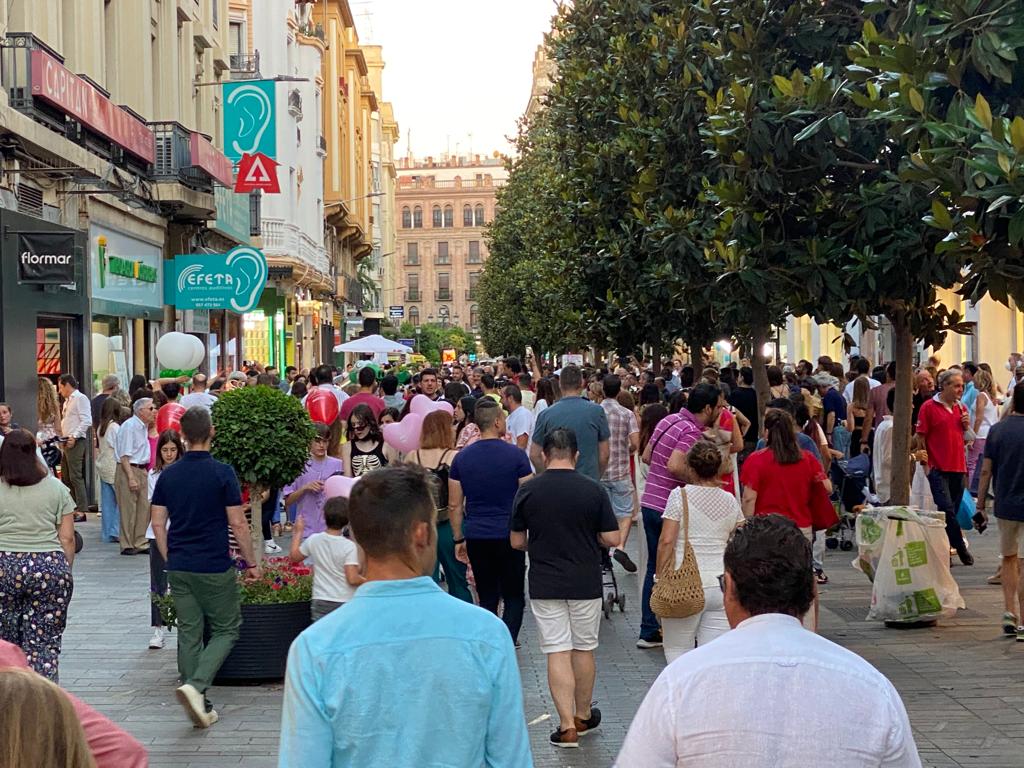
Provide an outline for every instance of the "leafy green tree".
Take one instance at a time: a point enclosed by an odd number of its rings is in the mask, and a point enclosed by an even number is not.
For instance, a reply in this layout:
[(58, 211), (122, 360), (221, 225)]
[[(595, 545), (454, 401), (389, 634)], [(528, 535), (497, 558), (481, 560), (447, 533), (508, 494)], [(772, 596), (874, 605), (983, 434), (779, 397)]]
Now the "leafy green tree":
[(463, 327), (443, 326), (438, 323), (426, 323), (419, 326), (419, 334), (416, 333), (416, 326), (409, 322), (403, 322), (399, 329), (400, 338), (417, 340), (417, 351), (425, 357), (433, 365), (439, 364), (442, 358), (442, 350), (448, 348), (455, 348), (458, 354), (466, 353), (475, 351), (475, 340)]

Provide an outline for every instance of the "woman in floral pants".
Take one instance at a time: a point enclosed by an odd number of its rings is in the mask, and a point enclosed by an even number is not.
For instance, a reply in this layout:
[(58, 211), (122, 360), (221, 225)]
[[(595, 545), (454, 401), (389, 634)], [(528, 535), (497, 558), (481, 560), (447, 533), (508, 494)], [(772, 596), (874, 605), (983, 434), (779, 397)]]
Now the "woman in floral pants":
[(0, 444), (0, 639), (17, 644), (24, 652), (31, 667), (40, 674), (54, 681), (58, 680), (58, 663), (62, 638), (73, 588), (71, 566), (74, 556), (74, 503), (66, 487), (49, 473), (37, 457), (34, 436), (23, 430), (14, 430)]

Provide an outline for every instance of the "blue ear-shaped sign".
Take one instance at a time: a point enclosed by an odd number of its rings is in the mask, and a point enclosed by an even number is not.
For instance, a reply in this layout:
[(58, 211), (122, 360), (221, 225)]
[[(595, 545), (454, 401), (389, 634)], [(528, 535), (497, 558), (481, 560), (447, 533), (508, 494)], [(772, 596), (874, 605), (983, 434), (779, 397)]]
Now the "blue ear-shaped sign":
[(236, 285), (234, 295), (230, 300), (230, 308), (239, 313), (251, 311), (258, 303), (268, 277), (268, 267), (264, 254), (259, 250), (246, 246), (239, 246), (229, 252), (226, 259), (226, 266), (235, 277)]
[(256, 307), (260, 299), (268, 277), (268, 267), (265, 256), (260, 250), (247, 246), (239, 246), (225, 254), (198, 254), (176, 255), (173, 270), (168, 270), (165, 291), (166, 301), (180, 309), (228, 309), (238, 313), (248, 312)]

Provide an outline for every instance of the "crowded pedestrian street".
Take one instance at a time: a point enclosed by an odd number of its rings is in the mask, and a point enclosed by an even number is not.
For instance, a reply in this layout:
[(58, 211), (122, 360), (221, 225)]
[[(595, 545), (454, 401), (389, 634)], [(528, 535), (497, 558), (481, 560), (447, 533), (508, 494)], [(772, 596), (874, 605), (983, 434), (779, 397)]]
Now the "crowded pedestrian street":
[[(1000, 633), (997, 624), (1002, 611), (999, 587), (984, 584), (987, 571), (997, 560), (996, 537), (988, 534), (970, 539), (982, 569), (954, 568), (969, 608), (936, 628), (900, 630), (865, 621), (871, 591), (869, 581), (850, 566), (851, 553), (829, 550), (826, 561), (831, 579), (822, 589), (821, 631), (825, 636), (869, 660), (895, 684), (908, 708), (923, 766), (932, 768), (1019, 768), (1024, 762), (1024, 681), (1016, 672), (1022, 647)], [(62, 656), (61, 684), (132, 734), (149, 750), (151, 768), (198, 768), (202, 766), (276, 767), (283, 685), (273, 684), (219, 688), (217, 694), (223, 721), (209, 730), (197, 730), (181, 717), (172, 693), (176, 677), (174, 633), (163, 650), (148, 650), (148, 570), (135, 559), (114, 557), (116, 546), (93, 544), (100, 526), (90, 523), (80, 528), (91, 544), (81, 555)], [(548, 750), (546, 743), (553, 709), (532, 617), (525, 622), (522, 647), (517, 653), (534, 762), (537, 768), (611, 766), (639, 703), (665, 663), (660, 650), (641, 650), (634, 647), (639, 625), (636, 575), (618, 576), (627, 597), (626, 611), (602, 620), (595, 699), (605, 715), (601, 730), (577, 752)], [(415, 676), (415, 670), (403, 669), (395, 673)]]

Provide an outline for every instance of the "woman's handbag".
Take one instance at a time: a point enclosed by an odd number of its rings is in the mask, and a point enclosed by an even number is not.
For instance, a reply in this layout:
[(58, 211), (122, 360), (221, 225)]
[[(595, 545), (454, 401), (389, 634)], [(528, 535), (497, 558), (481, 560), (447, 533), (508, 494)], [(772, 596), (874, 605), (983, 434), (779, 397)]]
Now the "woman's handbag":
[(674, 555), (671, 566), (667, 566), (659, 573), (650, 598), (650, 605), (655, 614), (663, 618), (686, 618), (702, 612), (705, 604), (704, 593), (701, 577), (688, 536), (688, 520), (689, 514), (687, 494), (684, 486), (681, 492), (683, 505), (684, 545), (684, 553), (683, 562), (676, 568)]

